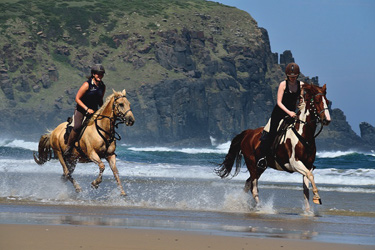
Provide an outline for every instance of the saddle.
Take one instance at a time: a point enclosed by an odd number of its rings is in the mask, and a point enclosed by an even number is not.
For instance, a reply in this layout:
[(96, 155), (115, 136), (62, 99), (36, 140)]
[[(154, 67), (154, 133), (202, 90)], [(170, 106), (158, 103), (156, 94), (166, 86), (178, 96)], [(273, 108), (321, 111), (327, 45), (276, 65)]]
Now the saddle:
[[(67, 120), (68, 124), (67, 122), (66, 130), (64, 136), (64, 143), (66, 144), (68, 143), (68, 139), (70, 134), (73, 129), (74, 125), (74, 116), (70, 117), (68, 117)], [(89, 119), (85, 119), (87, 118), (85, 117), (82, 123), (82, 128), (80, 133), (77, 139), (78, 142), (82, 136), (82, 135), (85, 130), (85, 129), (87, 126)]]
[[(271, 143), (270, 152), (271, 150), (271, 155), (274, 155), (276, 151), (278, 146), (285, 136), (288, 129), (295, 121), (295, 119), (289, 116), (287, 116), (281, 120), (279, 124), (276, 136), (272, 142)], [(260, 140), (265, 140), (269, 133), (270, 127), (270, 125), (271, 117), (268, 121), (268, 122), (264, 128)]]

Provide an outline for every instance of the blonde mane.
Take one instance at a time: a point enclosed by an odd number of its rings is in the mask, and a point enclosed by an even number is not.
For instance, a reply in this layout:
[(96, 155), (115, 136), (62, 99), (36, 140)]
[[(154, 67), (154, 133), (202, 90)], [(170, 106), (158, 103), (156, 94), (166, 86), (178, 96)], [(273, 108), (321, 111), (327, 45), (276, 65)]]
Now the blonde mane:
[(116, 94), (114, 93), (112, 94), (106, 98), (105, 102), (103, 104), (93, 115), (88, 122), (87, 126), (88, 125), (91, 125), (98, 116), (107, 106), (108, 104), (114, 96)]

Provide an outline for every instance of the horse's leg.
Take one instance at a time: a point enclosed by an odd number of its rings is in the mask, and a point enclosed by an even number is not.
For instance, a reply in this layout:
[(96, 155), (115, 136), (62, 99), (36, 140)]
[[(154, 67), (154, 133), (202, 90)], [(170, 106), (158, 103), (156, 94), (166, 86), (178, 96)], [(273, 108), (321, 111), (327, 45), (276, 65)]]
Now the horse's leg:
[(120, 188), (121, 194), (122, 196), (126, 196), (126, 194), (122, 186), (121, 181), (119, 177), (119, 172), (116, 166), (116, 156), (117, 155), (113, 154), (106, 157), (106, 158), (110, 166), (117, 183), (119, 188)]
[(312, 171), (313, 170), (308, 170), (305, 166), (301, 161), (297, 161), (290, 159), (291, 164), (295, 167), (296, 171), (300, 173), (310, 181), (312, 186), (314, 196), (313, 197), (313, 202), (316, 204), (322, 204), (321, 199), (318, 193), (318, 190), (315, 183), (314, 178)]
[(321, 199), (318, 193), (318, 190), (314, 180), (314, 176), (312, 172), (313, 170), (312, 168), (308, 173), (307, 177), (310, 181), (312, 186), (312, 190), (314, 195), (313, 198), (313, 202), (316, 204), (321, 205), (322, 203)]
[(96, 157), (91, 157), (91, 160), (97, 164), (98, 164), (99, 168), (99, 174), (97, 178), (91, 183), (93, 187), (97, 189), (99, 186), (99, 185), (102, 181), (102, 176), (105, 169), (105, 165), (104, 164), (100, 159), (98, 155), (94, 156)]
[[(73, 185), (77, 193), (81, 191), (81, 188), (77, 181), (71, 176), (71, 173), (68, 168), (64, 159), (61, 151), (57, 151), (56, 154), (63, 168), (63, 177), (64, 179), (68, 179)], [(75, 163), (71, 163), (73, 164), (75, 165)], [(75, 166), (72, 168), (74, 169)]]
[(310, 183), (308, 178), (304, 175), (303, 176), (303, 189), (305, 205), (305, 209), (307, 212), (310, 211), (309, 196), (309, 185)]
[(257, 170), (255, 164), (255, 158), (253, 159), (248, 159), (246, 156), (245, 158), (245, 162), (249, 171), (250, 175), (250, 176), (246, 181), (244, 189), (244, 190), (247, 194), (249, 191), (250, 190), (257, 205), (260, 203), (259, 196), (258, 184), (258, 180), (260, 175), (258, 175)]

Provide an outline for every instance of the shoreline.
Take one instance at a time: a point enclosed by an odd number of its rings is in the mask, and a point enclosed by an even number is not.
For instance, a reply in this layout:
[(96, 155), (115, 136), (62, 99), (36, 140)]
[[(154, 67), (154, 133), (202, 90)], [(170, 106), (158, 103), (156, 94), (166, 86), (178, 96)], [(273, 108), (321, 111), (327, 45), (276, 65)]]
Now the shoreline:
[(374, 245), (347, 244), (319, 242), (308, 240), (299, 240), (278, 238), (217, 235), (205, 232), (173, 230), (122, 228), (99, 226), (55, 225), (6, 224), (0, 224), (0, 248), (9, 250), (16, 249), (40, 250), (55, 249), (89, 249), (93, 250), (112, 249), (146, 249), (165, 250), (176, 249), (181, 250), (215, 249), (219, 250), (236, 249), (255, 249), (259, 250), (274, 249), (288, 249), (295, 250), (299, 249), (310, 250), (320, 249), (343, 250), (370, 250), (374, 249)]

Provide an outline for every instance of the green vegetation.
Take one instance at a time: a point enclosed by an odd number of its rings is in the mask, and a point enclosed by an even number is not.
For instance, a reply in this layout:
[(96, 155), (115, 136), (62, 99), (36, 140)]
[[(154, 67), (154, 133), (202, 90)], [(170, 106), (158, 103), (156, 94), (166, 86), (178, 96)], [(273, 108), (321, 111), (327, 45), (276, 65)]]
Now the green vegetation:
[[(14, 100), (8, 107), (23, 107), (37, 105), (42, 98), (48, 106), (53, 106), (58, 99), (63, 108), (69, 106), (65, 90), (76, 89), (85, 79), (89, 65), (99, 62), (104, 64), (108, 72), (104, 80), (110, 88), (121, 89), (135, 89), (143, 83), (151, 84), (167, 79), (186, 78), (185, 72), (178, 70), (168, 70), (157, 62), (154, 45), (164, 40), (162, 32), (172, 31), (181, 36), (182, 30), (203, 31), (206, 39), (214, 37), (215, 50), (208, 51), (211, 60), (219, 60), (228, 53), (223, 44), (241, 45), (250, 41), (252, 36), (258, 36), (249, 22), (253, 22), (247, 13), (213, 2), (201, 0), (36, 0), (0, 0), (1, 15), (0, 22), (0, 67), (6, 68), (9, 79), (13, 84)], [(43, 76), (48, 75), (51, 68), (55, 68), (58, 73), (58, 79), (46, 84), (42, 84)], [(196, 62), (196, 69), (203, 71), (205, 66), (200, 58), (193, 55), (192, 59)], [(21, 84), (27, 84), (31, 91), (26, 93), (22, 92)], [(239, 30), (248, 35), (242, 37), (233, 35)], [(0, 98), (4, 96), (5, 91), (0, 89)], [(20, 81), (26, 77), (25, 83)]]

